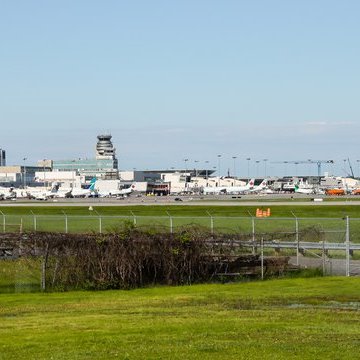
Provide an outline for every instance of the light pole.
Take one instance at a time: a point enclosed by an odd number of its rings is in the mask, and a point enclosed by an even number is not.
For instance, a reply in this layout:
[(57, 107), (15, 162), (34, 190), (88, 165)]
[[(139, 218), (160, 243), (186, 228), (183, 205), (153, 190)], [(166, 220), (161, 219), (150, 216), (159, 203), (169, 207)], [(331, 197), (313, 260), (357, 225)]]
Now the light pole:
[(268, 159), (263, 159), (264, 163), (264, 176), (266, 179), (267, 175), (267, 163)]
[(233, 176), (235, 180), (236, 174), (236, 158), (238, 157), (234, 156), (232, 157), (233, 161), (233, 173), (234, 171)]
[(183, 160), (185, 164), (185, 190), (187, 186), (187, 162), (190, 160), (187, 158)]
[(45, 179), (45, 160), (47, 159), (43, 159), (43, 179), (44, 185), (43, 183), (44, 191), (46, 186), (45, 185), (46, 182)]
[(250, 180), (250, 162), (251, 158), (249, 157), (245, 159), (247, 160), (247, 165), (248, 179), (248, 183)]
[(205, 164), (206, 170), (205, 168), (206, 172), (206, 179), (208, 179), (208, 167), (209, 161), (205, 161), (206, 166)]
[(254, 161), (256, 162), (256, 176), (258, 179), (258, 175), (259, 165), (260, 161), (258, 160)]
[(300, 163), (296, 162), (295, 163), (295, 175), (298, 176), (298, 164)]
[(183, 160), (185, 164), (185, 170), (187, 173), (187, 162), (190, 160), (186, 158), (186, 159)]
[(195, 177), (197, 177), (197, 164), (199, 161), (198, 160), (194, 160), (195, 168)]
[(288, 175), (287, 174), (287, 167), (288, 161), (284, 161), (284, 176)]
[[(72, 174), (72, 182), (71, 187), (73, 190), (75, 182), (76, 171), (76, 167), (75, 160), (72, 160), (71, 168)], [(120, 175), (119, 174), (119, 179), (121, 179)]]
[(23, 180), (23, 186), (25, 190), (26, 184), (26, 163), (25, 163), (27, 159), (25, 156), (23, 159), (24, 164), (23, 175), (24, 173)]
[(310, 176), (311, 172), (311, 165), (312, 161), (313, 160), (309, 159), (307, 160), (309, 164), (308, 167), (308, 173)]
[(221, 172), (220, 170), (221, 170), (220, 164), (221, 156), (223, 156), (219, 154), (218, 156), (217, 154), (218, 160), (218, 173), (220, 179)]

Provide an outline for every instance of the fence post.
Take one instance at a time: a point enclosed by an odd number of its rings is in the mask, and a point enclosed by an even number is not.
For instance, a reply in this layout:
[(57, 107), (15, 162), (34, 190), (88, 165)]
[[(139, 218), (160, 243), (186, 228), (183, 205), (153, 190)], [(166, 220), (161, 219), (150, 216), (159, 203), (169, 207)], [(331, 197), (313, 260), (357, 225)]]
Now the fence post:
[(210, 222), (211, 234), (214, 234), (214, 224), (213, 217), (209, 211), (206, 211), (210, 218)]
[(67, 214), (63, 211), (62, 211), (65, 217), (65, 233), (68, 233), (68, 219)]
[(255, 219), (249, 211), (247, 211), (250, 217), (251, 217), (252, 223), (252, 254), (254, 255), (256, 254), (255, 239)]
[(100, 214), (95, 210), (94, 209), (95, 213), (99, 216), (99, 233), (102, 234), (102, 218)]
[(346, 216), (346, 276), (349, 277), (350, 275), (350, 227), (349, 216)]
[(42, 263), (41, 280), (41, 290), (44, 291), (46, 290), (46, 268), (45, 259), (43, 259)]
[(1, 210), (0, 212), (3, 216), (3, 231), (5, 234), (6, 230), (6, 219), (5, 215)]
[(42, 266), (41, 279), (41, 288), (44, 292), (46, 289), (46, 269), (48, 260), (49, 252), (49, 243), (47, 243), (46, 246), (45, 250), (45, 254), (43, 256)]
[(253, 242), (252, 253), (255, 254), (256, 254), (256, 248), (255, 243), (256, 239), (255, 232), (255, 219), (256, 218), (252, 217), (252, 244)]
[(299, 254), (300, 250), (299, 243), (299, 224), (297, 216), (292, 212), (291, 212), (295, 219), (295, 225), (296, 247), (296, 265), (299, 266)]
[(261, 237), (261, 278), (263, 281), (264, 277), (264, 239), (265, 238)]
[(166, 212), (169, 217), (170, 223), (170, 232), (172, 235), (173, 231), (173, 220), (171, 216), (167, 210)]
[(133, 223), (135, 227), (137, 224), (137, 222), (135, 214), (134, 215), (133, 211), (130, 210), (131, 215), (132, 213), (133, 219)]
[(99, 216), (99, 233), (102, 234), (102, 218), (103, 217)]
[(36, 233), (37, 229), (37, 220), (36, 216), (32, 210), (30, 212), (32, 213), (33, 217), (34, 230)]
[(327, 275), (326, 274), (326, 259), (325, 244), (325, 240), (323, 240), (322, 243), (322, 262), (323, 272), (323, 276)]

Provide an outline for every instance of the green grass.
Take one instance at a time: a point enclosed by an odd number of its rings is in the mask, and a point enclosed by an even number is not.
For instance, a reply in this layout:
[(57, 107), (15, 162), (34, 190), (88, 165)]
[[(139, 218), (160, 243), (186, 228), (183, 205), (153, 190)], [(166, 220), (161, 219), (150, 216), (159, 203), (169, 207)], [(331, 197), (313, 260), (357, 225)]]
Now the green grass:
[(41, 272), (42, 258), (20, 258), (15, 260), (0, 260), (0, 293), (16, 293), (37, 292), (41, 291)]
[[(215, 232), (252, 233), (252, 222), (250, 214), (255, 215), (257, 206), (202, 206), (164, 205), (148, 206), (140, 205), (118, 206), (94, 206), (91, 212), (87, 206), (45, 206), (33, 207), (29, 206), (19, 207), (14, 206), (6, 207), (0, 207), (0, 211), (5, 215), (6, 231), (19, 231), (21, 222), (24, 230), (53, 231), (66, 232), (66, 222), (64, 213), (67, 214), (67, 228), (69, 232), (79, 232), (100, 231), (100, 225), (103, 232), (109, 231), (120, 226), (126, 221), (134, 221), (135, 214), (137, 226), (142, 227), (154, 226), (170, 231), (169, 213), (173, 218), (173, 228), (176, 229), (184, 225), (195, 224), (210, 228), (211, 224), (209, 213), (213, 215)], [(351, 219), (351, 241), (360, 243), (360, 221), (353, 219), (360, 217), (360, 207), (356, 205), (304, 206), (294, 206), (290, 205), (279, 205), (271, 207), (271, 217), (267, 219), (256, 219), (256, 233), (277, 232), (294, 232), (295, 227), (294, 213), (298, 217), (303, 219), (299, 221), (300, 230), (311, 226), (315, 226), (331, 232), (327, 234), (326, 241), (339, 242), (344, 241), (345, 222), (343, 218), (349, 215)], [(3, 223), (4, 217), (0, 214), (0, 231), (3, 230)], [(101, 214), (101, 226), (99, 218)]]
[(353, 278), (314, 278), (309, 279), (288, 279), (225, 285), (200, 285), (185, 287), (163, 287), (125, 291), (54, 293), (48, 294), (0, 294), (0, 359), (157, 359), (357, 359), (360, 343), (360, 280)]
[[(132, 213), (141, 216), (166, 216), (167, 212), (174, 216), (207, 216), (209, 211), (214, 216), (233, 216), (248, 217), (250, 213), (255, 215), (256, 209), (262, 206), (255, 206), (233, 205), (229, 206), (199, 205), (153, 205), (103, 206), (97, 206), (94, 203), (93, 208), (102, 215), (111, 215), (132, 216)], [(270, 206), (272, 217), (293, 217), (293, 212), (298, 217), (336, 217), (340, 218), (347, 215), (351, 217), (360, 217), (360, 205), (338, 205), (335, 203), (331, 205), (298, 205), (294, 206), (290, 203), (287, 205), (278, 205)], [(95, 211), (89, 211), (88, 206), (45, 206), (0, 206), (0, 211), (8, 215), (31, 215), (33, 213), (39, 215), (59, 215), (63, 216), (64, 212), (69, 215), (89, 215), (96, 216)], [(0, 212), (0, 222), (2, 217)]]

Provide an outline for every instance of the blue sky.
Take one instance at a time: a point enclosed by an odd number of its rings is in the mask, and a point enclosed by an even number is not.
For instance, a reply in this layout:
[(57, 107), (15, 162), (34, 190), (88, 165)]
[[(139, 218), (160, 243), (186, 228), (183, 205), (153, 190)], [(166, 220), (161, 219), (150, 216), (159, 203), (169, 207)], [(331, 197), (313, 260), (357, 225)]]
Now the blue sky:
[[(218, 167), (218, 154), (222, 173), (233, 172), (233, 156), (236, 156), (236, 175), (247, 175), (247, 158), (251, 157), (250, 173), (261, 176), (265, 169), (263, 159), (267, 159), (267, 173), (273, 175), (293, 171), (271, 161), (318, 159), (333, 159), (338, 162), (330, 170), (345, 175), (343, 159), (351, 157), (355, 173), (359, 170), (360, 111), (358, 98), (360, 79), (360, 25), (358, 20), (360, 2), (323, 0), (283, 1), (202, 0), (64, 1), (0, 1), (0, 147), (7, 150), (8, 163), (20, 163), (25, 156), (29, 165), (43, 158), (61, 159), (93, 156), (97, 133), (111, 132), (122, 169), (140, 169), (184, 167), (184, 158), (189, 159), (187, 167)], [(316, 173), (316, 166), (299, 166), (295, 171)]]

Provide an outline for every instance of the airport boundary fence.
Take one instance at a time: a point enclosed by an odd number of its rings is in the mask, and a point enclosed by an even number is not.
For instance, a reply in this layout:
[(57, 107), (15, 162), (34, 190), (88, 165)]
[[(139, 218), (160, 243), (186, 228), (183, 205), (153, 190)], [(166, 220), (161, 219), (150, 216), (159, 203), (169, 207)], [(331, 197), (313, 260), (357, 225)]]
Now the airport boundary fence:
[[(251, 233), (260, 234), (264, 233), (291, 234), (310, 228), (319, 230), (328, 241), (338, 240), (339, 234), (343, 234), (347, 226), (346, 221), (347, 217), (339, 218), (283, 217), (262, 217), (214, 216), (210, 215), (200, 216), (177, 216), (169, 214), (165, 216), (139, 215), (134, 214), (128, 215), (69, 215), (65, 214), (59, 215), (41, 215), (35, 214), (23, 215), (5, 214), (0, 211), (0, 232), (6, 233), (11, 232), (42, 231), (70, 233), (84, 233), (88, 232), (103, 233), (111, 232), (127, 223), (131, 223), (138, 228), (153, 228), (163, 232), (174, 232), (187, 225), (197, 225), (208, 229), (213, 233)], [(360, 218), (349, 218), (349, 225), (352, 241), (360, 243)]]
[[(296, 218), (283, 218), (269, 217), (265, 218), (247, 217), (229, 217), (207, 216), (197, 217), (175, 216), (138, 216), (134, 214), (127, 216), (106, 216), (102, 215), (78, 216), (65, 214), (61, 215), (12, 215), (0, 214), (1, 228), (3, 234), (34, 232), (83, 233), (103, 234), (116, 232), (126, 224), (140, 229), (166, 233), (173, 233), (180, 232), (188, 226), (197, 226), (200, 232), (203, 227), (210, 235), (223, 234), (228, 235), (229, 243), (234, 244), (234, 239), (241, 252), (260, 255), (261, 257), (286, 255), (290, 257), (290, 263), (304, 267), (315, 267), (320, 269), (324, 275), (340, 275), (351, 276), (360, 274), (360, 238), (360, 218)], [(17, 292), (35, 291), (41, 289), (43, 260), (39, 258), (35, 259), (15, 258), (13, 253), (0, 242), (0, 265), (3, 277), (0, 283), (0, 292), (6, 291)], [(227, 240), (223, 241), (225, 247)]]

